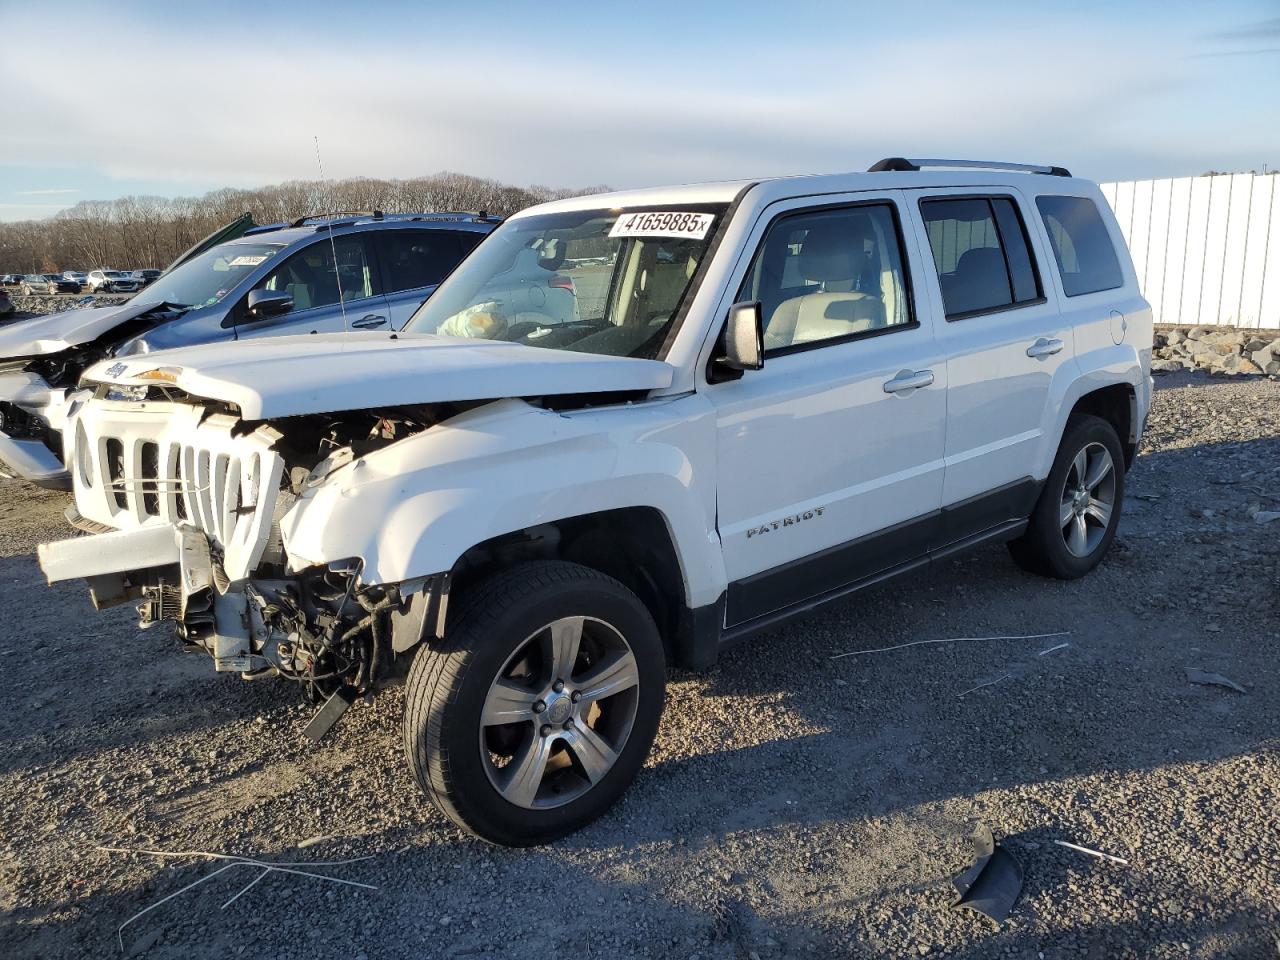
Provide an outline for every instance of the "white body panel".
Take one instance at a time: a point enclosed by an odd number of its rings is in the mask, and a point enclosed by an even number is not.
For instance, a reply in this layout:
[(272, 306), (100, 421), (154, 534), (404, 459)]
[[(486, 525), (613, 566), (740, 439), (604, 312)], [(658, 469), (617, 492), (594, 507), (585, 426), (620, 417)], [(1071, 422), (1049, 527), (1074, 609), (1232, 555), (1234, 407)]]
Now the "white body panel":
[(625, 507), (652, 507), (664, 518), (680, 559), (690, 605), (713, 603), (726, 582), (714, 528), (714, 487), (700, 481), (714, 473), (714, 418), (704, 399), (692, 396), (559, 415), (510, 399), (465, 413), (427, 432), (361, 458), (305, 492), (281, 522), (285, 545), (295, 567), (349, 556), (364, 559), (364, 581), (392, 583), (449, 570), (466, 549), (489, 538), (541, 523)]
[[(779, 357), (767, 363), (760, 375), (716, 386), (712, 394), (719, 420), (717, 449), (723, 474), (742, 481), (719, 485), (720, 529), (729, 580), (740, 579), (938, 510), (941, 500), (946, 399), (945, 367), (927, 326), (895, 335)], [(934, 384), (906, 393), (886, 394), (882, 386), (902, 370), (935, 370)], [(818, 516), (793, 525), (783, 520), (819, 510)]]

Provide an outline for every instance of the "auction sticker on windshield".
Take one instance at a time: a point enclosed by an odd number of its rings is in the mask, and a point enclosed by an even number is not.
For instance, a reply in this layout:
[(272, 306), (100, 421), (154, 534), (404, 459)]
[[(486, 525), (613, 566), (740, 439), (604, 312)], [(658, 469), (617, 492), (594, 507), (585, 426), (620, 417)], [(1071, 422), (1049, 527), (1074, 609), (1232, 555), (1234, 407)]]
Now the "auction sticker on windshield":
[(715, 215), (708, 213), (661, 211), (640, 212), (621, 215), (610, 231), (610, 238), (631, 237), (673, 237), (700, 240), (705, 238), (715, 220)]

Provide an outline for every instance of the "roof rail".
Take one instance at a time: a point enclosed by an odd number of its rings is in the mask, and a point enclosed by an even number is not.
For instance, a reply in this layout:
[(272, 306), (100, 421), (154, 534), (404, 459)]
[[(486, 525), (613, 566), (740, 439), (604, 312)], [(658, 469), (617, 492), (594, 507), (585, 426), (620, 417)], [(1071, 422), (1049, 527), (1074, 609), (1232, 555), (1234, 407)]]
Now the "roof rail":
[(877, 172), (918, 171), (925, 167), (999, 170), (1068, 177), (1072, 174), (1064, 167), (992, 161), (944, 159), (910, 159), (899, 157), (892, 157), (880, 160), (869, 168), (867, 172)]
[(352, 211), (341, 211), (315, 214), (302, 217), (292, 222), (289, 226), (295, 228), (307, 225), (309, 221), (324, 220), (329, 220), (352, 217), (370, 217), (374, 219), (382, 219), (384, 215), (381, 210), (354, 210)]
[(446, 211), (415, 213), (409, 213), (386, 215), (386, 219), (418, 221), (482, 222), (501, 222), (503, 218), (498, 216), (491, 215), (486, 211)]
[(323, 230), (336, 226), (347, 226), (364, 221), (463, 222), (501, 223), (504, 218), (491, 215), (486, 211), (454, 211), (387, 214), (380, 210), (326, 213), (306, 216), (287, 224), (271, 225), (269, 229), (278, 229), (282, 227), (299, 228), (317, 221), (316, 230)]

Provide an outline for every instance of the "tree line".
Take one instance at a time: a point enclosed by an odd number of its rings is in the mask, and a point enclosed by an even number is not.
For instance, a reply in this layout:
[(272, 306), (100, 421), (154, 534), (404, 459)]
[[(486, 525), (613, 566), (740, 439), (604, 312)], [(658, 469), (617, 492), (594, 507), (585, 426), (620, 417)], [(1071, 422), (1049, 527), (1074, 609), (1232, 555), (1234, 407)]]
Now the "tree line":
[(504, 217), (528, 206), (558, 198), (602, 191), (604, 186), (578, 191), (537, 186), (519, 187), (463, 174), (445, 173), (409, 179), (352, 178), (334, 181), (292, 181), (255, 189), (223, 188), (198, 197), (131, 196), (107, 201), (83, 201), (47, 219), (0, 223), (0, 273), (41, 273), (71, 270), (163, 268), (190, 246), (247, 211), (258, 224), (288, 222), (305, 216), (344, 211), (379, 210), (389, 213), (444, 211), (483, 211)]

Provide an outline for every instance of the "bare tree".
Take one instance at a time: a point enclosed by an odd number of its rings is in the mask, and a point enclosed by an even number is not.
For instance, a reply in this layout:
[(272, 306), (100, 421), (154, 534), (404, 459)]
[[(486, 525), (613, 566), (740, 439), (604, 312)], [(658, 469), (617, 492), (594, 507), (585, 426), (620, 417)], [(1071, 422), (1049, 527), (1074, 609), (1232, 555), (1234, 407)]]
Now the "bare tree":
[(429, 176), (387, 180), (361, 177), (335, 181), (295, 180), (251, 190), (225, 188), (197, 197), (130, 196), (109, 201), (83, 201), (49, 219), (0, 223), (0, 273), (26, 273), (109, 268), (162, 268), (202, 237), (248, 211), (259, 224), (280, 223), (322, 213), (373, 210), (395, 213), (439, 211), (483, 211), (502, 217), (545, 200), (604, 191), (604, 186), (583, 190), (554, 189), (540, 186), (518, 187), (454, 172), (444, 172)]

